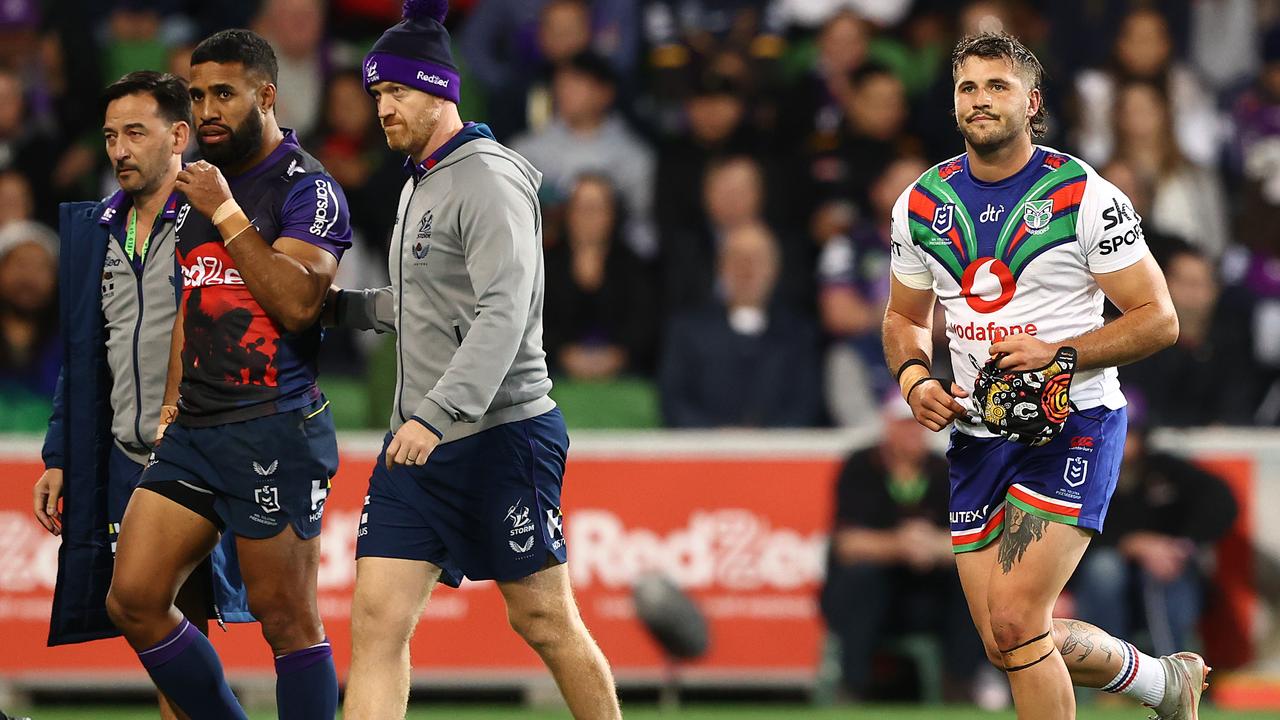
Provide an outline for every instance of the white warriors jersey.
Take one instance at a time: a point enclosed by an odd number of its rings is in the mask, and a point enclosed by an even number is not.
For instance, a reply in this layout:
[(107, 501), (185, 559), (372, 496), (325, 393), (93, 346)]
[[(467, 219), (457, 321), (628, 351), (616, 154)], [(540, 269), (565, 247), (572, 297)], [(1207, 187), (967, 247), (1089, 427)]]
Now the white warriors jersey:
[[(1009, 335), (1024, 332), (1050, 343), (1068, 340), (1103, 326), (1104, 296), (1093, 275), (1118, 271), (1139, 261), (1148, 253), (1138, 217), (1127, 197), (1083, 161), (1038, 145), (1026, 167), (996, 184), (979, 181), (970, 175), (967, 153), (930, 169), (899, 197), (892, 214), (892, 271), (899, 280), (916, 289), (933, 288), (944, 309), (955, 382), (965, 389), (973, 389), (978, 367), (989, 359), (989, 345)], [(1125, 405), (1114, 368), (1078, 371), (1070, 387), (1071, 400), (1081, 410), (1102, 405), (1115, 409)], [(991, 436), (976, 416), (956, 427), (973, 435)], [(927, 272), (933, 282), (920, 282)]]

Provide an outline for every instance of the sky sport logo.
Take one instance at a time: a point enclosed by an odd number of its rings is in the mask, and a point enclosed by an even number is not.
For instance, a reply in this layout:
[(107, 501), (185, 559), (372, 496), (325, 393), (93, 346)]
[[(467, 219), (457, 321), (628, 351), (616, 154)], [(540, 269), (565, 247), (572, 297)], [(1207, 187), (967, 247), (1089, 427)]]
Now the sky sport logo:
[(422, 71), (418, 71), (416, 77), (418, 80), (445, 88), (449, 87), (449, 79), (438, 76), (440, 75), (432, 74), (428, 75)]

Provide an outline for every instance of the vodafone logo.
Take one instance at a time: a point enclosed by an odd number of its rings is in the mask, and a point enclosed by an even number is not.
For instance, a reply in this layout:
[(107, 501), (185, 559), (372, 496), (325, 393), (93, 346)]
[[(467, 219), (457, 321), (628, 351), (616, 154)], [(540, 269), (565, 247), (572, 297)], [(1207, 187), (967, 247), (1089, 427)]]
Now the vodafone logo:
[(1005, 307), (1015, 295), (1016, 283), (1010, 270), (1004, 262), (995, 258), (987, 257), (976, 260), (967, 267), (961, 280), (961, 293), (971, 308), (980, 313), (993, 313)]

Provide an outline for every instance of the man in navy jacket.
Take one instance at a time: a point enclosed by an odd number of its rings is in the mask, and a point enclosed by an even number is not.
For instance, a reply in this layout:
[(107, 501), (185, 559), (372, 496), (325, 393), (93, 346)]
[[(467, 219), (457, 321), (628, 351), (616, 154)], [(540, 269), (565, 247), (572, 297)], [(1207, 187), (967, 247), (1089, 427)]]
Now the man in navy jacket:
[[(34, 487), (34, 512), (45, 529), (63, 537), (49, 638), (50, 645), (80, 642), (119, 635), (106, 613), (105, 598), (111, 581), (115, 541), (126, 504), (151, 453), (162, 417), (162, 401), (169, 364), (171, 330), (177, 306), (174, 224), (178, 202), (173, 183), (190, 135), (190, 102), (184, 80), (144, 70), (126, 75), (107, 89), (103, 96), (105, 145), (121, 189), (103, 201), (64, 204), (60, 209), (61, 261), (59, 277), (65, 360), (54, 397), (54, 409), (42, 452), (46, 470)], [(185, 590), (184, 612), (203, 627), (212, 613), (218, 620), (251, 621), (234, 556), (218, 552), (211, 563), (217, 572), (196, 572)]]

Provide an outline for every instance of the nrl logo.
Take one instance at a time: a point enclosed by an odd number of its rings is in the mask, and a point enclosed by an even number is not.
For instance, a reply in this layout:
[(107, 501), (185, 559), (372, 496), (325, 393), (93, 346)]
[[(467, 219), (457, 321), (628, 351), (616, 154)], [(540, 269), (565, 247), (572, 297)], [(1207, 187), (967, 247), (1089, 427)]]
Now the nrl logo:
[(1024, 206), (1024, 220), (1029, 231), (1033, 234), (1041, 234), (1046, 230), (1053, 216), (1053, 200), (1051, 199), (1027, 201)]
[(1071, 487), (1078, 487), (1084, 483), (1086, 479), (1088, 464), (1088, 460), (1084, 458), (1074, 457), (1069, 457), (1064, 468), (1064, 481)]
[(273, 486), (255, 488), (255, 501), (265, 513), (271, 514), (280, 511), (281, 507), (279, 503), (278, 494), (278, 489)]
[(954, 222), (954, 217), (955, 205), (952, 203), (946, 203), (938, 206), (935, 210), (933, 221), (930, 227), (939, 235), (944, 235), (952, 229)]

